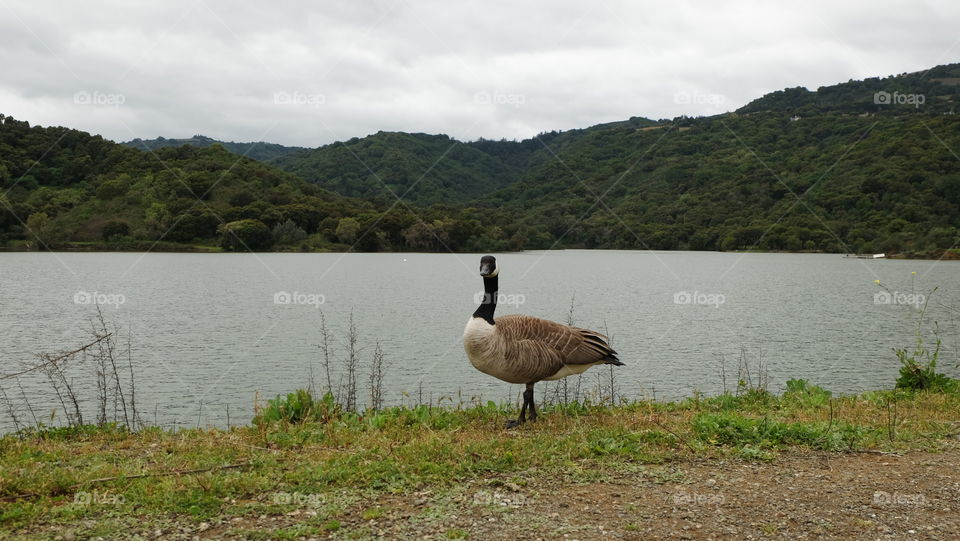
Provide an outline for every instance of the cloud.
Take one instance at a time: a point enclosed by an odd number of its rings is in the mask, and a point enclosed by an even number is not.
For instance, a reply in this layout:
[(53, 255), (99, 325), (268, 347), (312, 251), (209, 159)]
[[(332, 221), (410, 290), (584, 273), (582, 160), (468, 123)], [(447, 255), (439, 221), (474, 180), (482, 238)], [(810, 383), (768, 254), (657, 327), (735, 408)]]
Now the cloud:
[[(211, 1), (139, 4), (115, 2), (64, 3), (55, 10), (36, 2), (6, 1), (0, 7), (1, 112), (39, 124), (77, 127), (116, 140), (203, 134), (226, 140), (261, 140), (311, 146), (385, 130), (444, 133), (463, 139), (528, 137), (542, 131), (575, 128), (637, 116), (656, 118), (716, 113), (737, 108), (766, 92), (792, 86), (815, 87), (851, 79), (921, 70), (954, 60), (960, 51), (953, 23), (960, 14), (960, 5), (948, 1), (920, 3), (829, 2), (783, 5), (766, 2), (574, 2), (514, 3), (506, 2), (456, 3), (436, 1), (236, 3)], [(85, 92), (102, 98), (79, 104), (74, 95)]]

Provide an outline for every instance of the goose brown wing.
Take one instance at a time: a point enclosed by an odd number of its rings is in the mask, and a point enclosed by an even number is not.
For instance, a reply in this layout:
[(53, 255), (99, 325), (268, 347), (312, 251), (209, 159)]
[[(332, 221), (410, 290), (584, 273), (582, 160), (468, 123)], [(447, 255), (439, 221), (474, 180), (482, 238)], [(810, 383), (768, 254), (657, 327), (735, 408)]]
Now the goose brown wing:
[(541, 359), (546, 370), (558, 370), (563, 364), (591, 364), (604, 361), (620, 365), (615, 352), (607, 343), (604, 335), (591, 330), (573, 327), (534, 317), (518, 315), (508, 315), (496, 319), (497, 332), (502, 334), (507, 343), (514, 343), (518, 349), (517, 354), (522, 354), (526, 359), (531, 357)]

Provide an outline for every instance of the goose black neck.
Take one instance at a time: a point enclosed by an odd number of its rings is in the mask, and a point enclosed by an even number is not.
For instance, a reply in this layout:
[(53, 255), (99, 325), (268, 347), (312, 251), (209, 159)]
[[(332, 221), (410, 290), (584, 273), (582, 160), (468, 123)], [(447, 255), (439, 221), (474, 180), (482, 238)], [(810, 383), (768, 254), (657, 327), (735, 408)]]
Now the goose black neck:
[(483, 277), (485, 293), (481, 304), (472, 316), (482, 318), (491, 325), (495, 324), (494, 319), (498, 287), (498, 277)]

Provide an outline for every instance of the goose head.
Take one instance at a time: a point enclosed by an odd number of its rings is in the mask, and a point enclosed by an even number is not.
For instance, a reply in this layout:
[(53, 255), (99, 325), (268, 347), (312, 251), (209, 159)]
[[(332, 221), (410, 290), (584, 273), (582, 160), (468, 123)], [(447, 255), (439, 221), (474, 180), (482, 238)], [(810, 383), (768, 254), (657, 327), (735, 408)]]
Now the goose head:
[(496, 261), (496, 258), (490, 255), (486, 255), (481, 258), (480, 267), (480, 276), (486, 278), (490, 277), (490, 278), (498, 276), (499, 272), (499, 268)]

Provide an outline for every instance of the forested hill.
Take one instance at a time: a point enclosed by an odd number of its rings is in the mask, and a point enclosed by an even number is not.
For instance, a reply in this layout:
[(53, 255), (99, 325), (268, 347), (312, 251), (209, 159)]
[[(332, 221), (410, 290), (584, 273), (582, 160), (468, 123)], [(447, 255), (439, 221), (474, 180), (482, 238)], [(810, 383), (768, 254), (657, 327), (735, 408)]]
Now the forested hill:
[(520, 181), (489, 196), (483, 202), (517, 217), (516, 224), (528, 237), (542, 240), (562, 238), (562, 244), (587, 247), (722, 250), (751, 249), (873, 252), (886, 251), (935, 251), (955, 247), (960, 219), (960, 160), (953, 149), (960, 149), (960, 124), (956, 116), (937, 114), (869, 115), (829, 113), (792, 120), (790, 114), (763, 112), (746, 115), (731, 114), (699, 119), (683, 119), (651, 129), (617, 128), (586, 133), (569, 146), (557, 150), (557, 158), (529, 170)]
[[(13, 243), (13, 247), (50, 248), (84, 247), (84, 243), (117, 249), (154, 247), (155, 242), (195, 244), (232, 249), (266, 249), (283, 242), (296, 242), (306, 238), (306, 231), (329, 229), (332, 237), (342, 217), (350, 217), (373, 211), (373, 205), (334, 194), (263, 163), (238, 156), (217, 145), (204, 148), (189, 146), (159, 148), (151, 152), (136, 150), (81, 131), (60, 127), (38, 127), (0, 114), (0, 244)], [(323, 247), (324, 239), (318, 239), (316, 247)]]
[[(37, 126), (0, 114), (0, 249), (153, 250), (357, 250), (482, 251), (509, 247), (512, 218), (499, 211), (450, 206), (411, 209), (394, 201), (382, 204), (339, 195), (267, 164), (233, 154), (220, 145), (164, 147), (145, 152), (70, 128)], [(514, 242), (523, 245), (525, 240), (518, 237)]]
[(269, 162), (308, 181), (348, 196), (393, 201), (397, 195), (414, 204), (452, 203), (468, 201), (517, 180), (523, 172), (527, 162), (527, 153), (523, 145), (504, 143), (506, 154), (515, 153), (514, 159), (501, 159), (494, 147), (484, 150), (473, 144), (460, 142), (443, 135), (379, 132), (373, 135), (282, 156)]
[(440, 203), (467, 203), (520, 180), (533, 166), (553, 160), (553, 152), (588, 132), (619, 127), (643, 127), (657, 125), (654, 121), (642, 117), (570, 131), (542, 133), (538, 137), (520, 141), (484, 140), (461, 142), (444, 135), (437, 135), (385, 132), (286, 155), (269, 162), (330, 190), (349, 196), (393, 202), (397, 195), (416, 205), (428, 205)]
[(196, 135), (190, 138), (172, 139), (161, 137), (149, 140), (137, 138), (120, 144), (140, 150), (155, 150), (160, 148), (175, 147), (186, 145), (203, 148), (217, 144), (222, 146), (227, 150), (236, 154), (260, 161), (268, 161), (288, 154), (306, 150), (301, 147), (292, 147), (266, 142), (229, 142), (216, 140), (202, 135)]
[(544, 133), (525, 141), (457, 141), (446, 136), (385, 132), (258, 162), (231, 154), (222, 145), (168, 147), (145, 153), (67, 128), (40, 128), (6, 117), (0, 125), (0, 182), (7, 194), (0, 207), (0, 240), (19, 247), (37, 231), (55, 245), (82, 242), (150, 242), (161, 240), (238, 249), (224, 225), (257, 229), (263, 248), (318, 249), (492, 251), (559, 247), (736, 250), (744, 249), (922, 253), (935, 256), (957, 246), (960, 219), (960, 116), (953, 114), (960, 92), (960, 65), (948, 65), (913, 74), (844, 83), (811, 91), (794, 89), (770, 93), (735, 112), (706, 117), (654, 121), (639, 117), (577, 130)]

